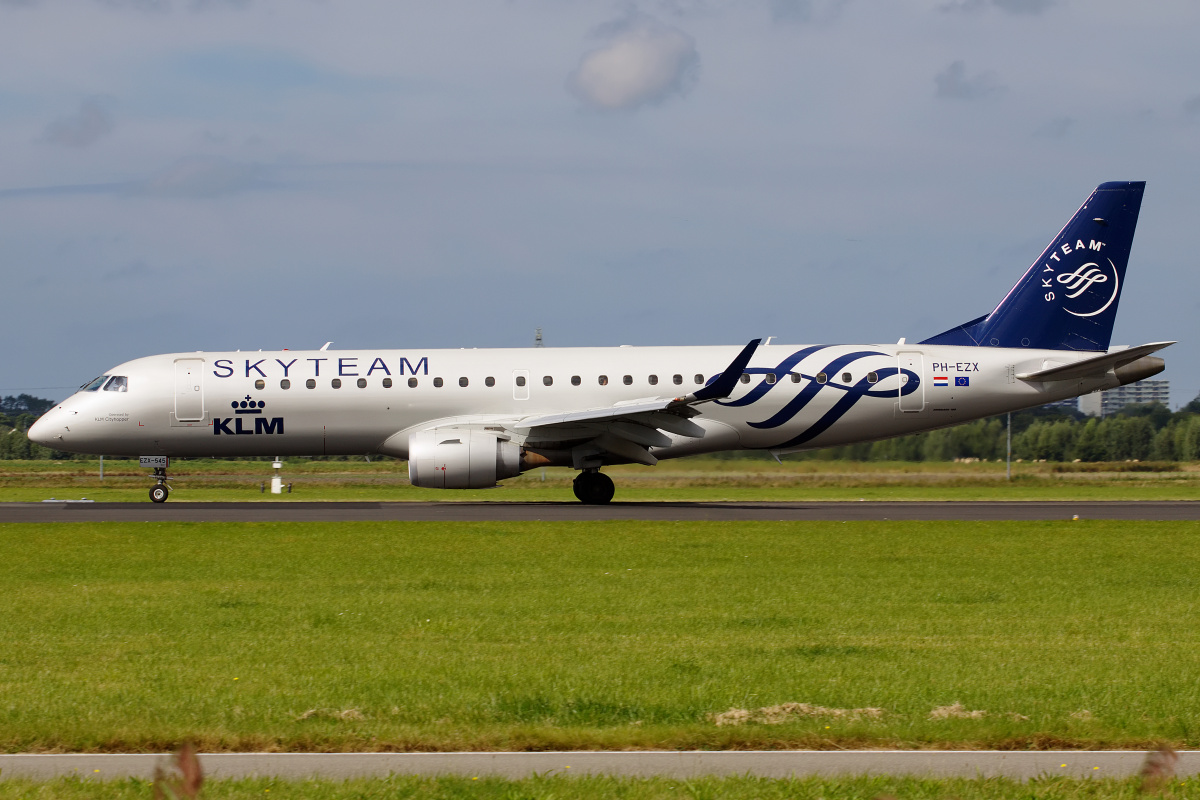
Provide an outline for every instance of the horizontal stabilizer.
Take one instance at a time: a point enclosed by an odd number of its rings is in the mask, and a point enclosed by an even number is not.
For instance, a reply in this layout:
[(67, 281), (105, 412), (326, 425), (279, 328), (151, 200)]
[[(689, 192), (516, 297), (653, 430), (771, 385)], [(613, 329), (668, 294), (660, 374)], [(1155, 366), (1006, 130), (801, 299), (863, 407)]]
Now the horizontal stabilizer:
[(1145, 356), (1174, 344), (1174, 341), (1151, 343), (1099, 355), (1068, 364), (1054, 366), (1034, 372), (1018, 373), (1015, 377), (1026, 382), (1074, 380), (1090, 377), (1101, 377), (1109, 371), (1129, 364)]

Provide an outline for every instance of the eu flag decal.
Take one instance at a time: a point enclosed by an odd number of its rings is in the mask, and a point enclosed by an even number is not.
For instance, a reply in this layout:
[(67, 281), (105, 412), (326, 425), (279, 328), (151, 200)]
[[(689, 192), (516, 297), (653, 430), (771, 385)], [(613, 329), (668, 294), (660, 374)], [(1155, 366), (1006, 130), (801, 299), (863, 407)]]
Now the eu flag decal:
[(969, 377), (955, 377), (955, 387), (969, 387)]

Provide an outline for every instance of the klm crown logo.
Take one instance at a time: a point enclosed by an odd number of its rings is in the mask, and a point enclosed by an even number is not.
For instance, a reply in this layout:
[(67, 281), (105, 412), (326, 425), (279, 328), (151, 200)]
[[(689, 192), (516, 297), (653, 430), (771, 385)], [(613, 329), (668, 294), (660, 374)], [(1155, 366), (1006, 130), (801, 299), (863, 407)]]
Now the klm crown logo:
[(253, 428), (243, 424), (245, 418), (239, 415), (264, 415), (266, 401), (253, 399), (251, 395), (246, 395), (244, 399), (231, 401), (231, 408), (236, 416), (229, 418), (214, 417), (213, 424), (214, 435), (268, 435), (284, 433), (284, 417), (267, 418), (262, 416), (255, 417)]
[(232, 401), (231, 406), (235, 414), (262, 414), (266, 404), (266, 401), (254, 401), (248, 394), (243, 401)]

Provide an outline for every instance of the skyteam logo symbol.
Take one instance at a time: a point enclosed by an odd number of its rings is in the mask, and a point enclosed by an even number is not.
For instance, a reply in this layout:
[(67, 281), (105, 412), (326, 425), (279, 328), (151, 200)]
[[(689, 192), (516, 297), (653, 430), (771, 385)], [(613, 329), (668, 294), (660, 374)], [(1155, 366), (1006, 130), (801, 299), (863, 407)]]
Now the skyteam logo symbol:
[[(251, 435), (284, 433), (284, 417), (264, 418), (266, 401), (255, 400), (248, 394), (244, 399), (232, 401), (230, 406), (236, 417), (226, 418), (214, 417), (213, 422), (214, 435)], [(249, 427), (249, 418), (239, 415), (255, 415), (253, 427)]]
[(1063, 311), (1078, 317), (1090, 317), (1098, 315), (1108, 309), (1117, 297), (1119, 289), (1119, 278), (1115, 265), (1110, 259), (1105, 259), (1105, 263), (1089, 262), (1078, 267), (1073, 272), (1057, 274), (1056, 280), (1061, 286), (1064, 293)]
[[(1051, 249), (1041, 271), (1041, 287), (1044, 291), (1044, 300), (1049, 303), (1061, 299), (1063, 311), (1078, 317), (1093, 317), (1107, 310), (1115, 301), (1119, 293), (1119, 276), (1115, 265), (1111, 259), (1102, 257), (1103, 249), (1107, 244), (1102, 241), (1077, 239), (1073, 244), (1068, 240)], [(1073, 268), (1068, 263), (1084, 253), (1083, 258), (1095, 257), (1096, 261), (1087, 261)]]

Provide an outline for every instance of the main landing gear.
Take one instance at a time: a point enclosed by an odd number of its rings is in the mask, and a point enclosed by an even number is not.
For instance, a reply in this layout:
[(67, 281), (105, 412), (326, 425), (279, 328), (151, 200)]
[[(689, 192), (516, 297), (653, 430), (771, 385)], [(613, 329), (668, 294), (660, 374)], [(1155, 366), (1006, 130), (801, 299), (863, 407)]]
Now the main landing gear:
[(589, 469), (581, 472), (574, 480), (573, 487), (576, 496), (583, 504), (607, 504), (612, 500), (615, 493), (615, 487), (611, 478), (595, 469)]
[(149, 494), (151, 500), (155, 503), (164, 503), (168, 499), (169, 493), (169, 488), (166, 482), (167, 478), (166, 467), (156, 467), (153, 474), (156, 484), (150, 489)]

